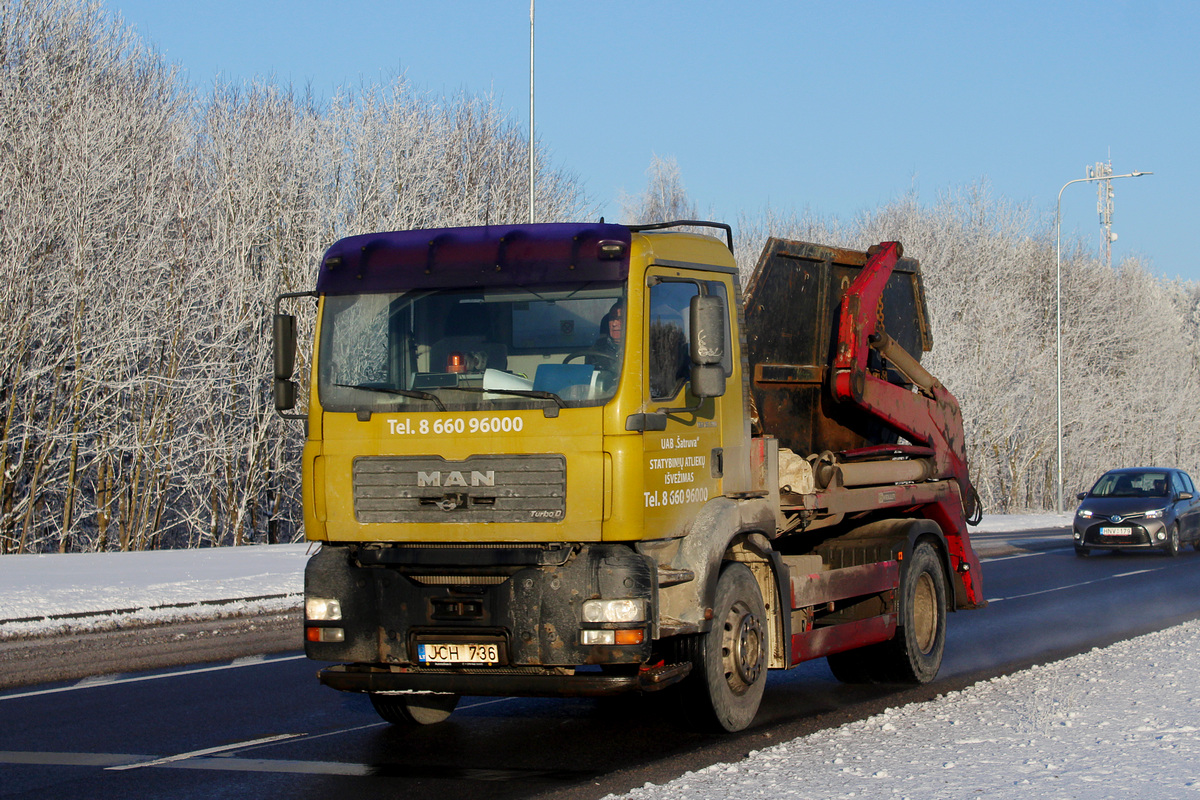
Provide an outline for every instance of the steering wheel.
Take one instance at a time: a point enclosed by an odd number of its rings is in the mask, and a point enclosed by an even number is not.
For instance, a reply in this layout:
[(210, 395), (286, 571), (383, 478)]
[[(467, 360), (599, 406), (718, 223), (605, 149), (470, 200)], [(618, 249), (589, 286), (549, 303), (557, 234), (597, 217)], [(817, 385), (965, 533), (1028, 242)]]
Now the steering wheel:
[(566, 364), (571, 361), (578, 358), (593, 358), (603, 362), (594, 366), (601, 371), (615, 373), (619, 367), (618, 358), (616, 355), (595, 349), (588, 349), (590, 350), (579, 351), (569, 354), (564, 358), (562, 363)]

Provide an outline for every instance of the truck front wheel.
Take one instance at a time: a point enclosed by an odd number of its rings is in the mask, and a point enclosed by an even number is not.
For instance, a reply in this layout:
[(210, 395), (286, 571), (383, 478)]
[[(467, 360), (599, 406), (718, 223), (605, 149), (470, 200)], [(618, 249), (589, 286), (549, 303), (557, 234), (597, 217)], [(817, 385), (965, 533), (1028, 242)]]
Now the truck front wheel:
[(710, 631), (695, 638), (693, 645), (692, 702), (702, 709), (701, 716), (727, 732), (742, 730), (752, 722), (760, 705), (766, 682), (768, 643), (768, 628), (765, 607), (758, 584), (749, 568), (740, 563), (730, 562), (723, 569), (719, 578), (713, 608), (713, 624)]
[(415, 694), (397, 694), (369, 693), (370, 700), (377, 713), (387, 722), (398, 725), (429, 725), (444, 721), (453, 711), (459, 700), (459, 695), (427, 693)]

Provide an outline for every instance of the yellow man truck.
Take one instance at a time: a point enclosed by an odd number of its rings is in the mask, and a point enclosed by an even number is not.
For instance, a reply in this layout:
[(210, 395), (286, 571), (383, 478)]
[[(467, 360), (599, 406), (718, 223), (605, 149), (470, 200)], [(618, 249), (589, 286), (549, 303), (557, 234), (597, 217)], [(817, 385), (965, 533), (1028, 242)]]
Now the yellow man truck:
[(824, 656), (839, 680), (928, 682), (940, 669), (948, 611), (983, 606), (979, 566), (965, 526), (978, 507), (967, 469), (961, 416), (955, 399), (918, 361), (931, 344), (918, 265), (893, 241), (859, 252), (772, 238), (743, 294), (728, 225), (688, 221), (638, 226), (591, 223), (529, 224), (378, 233), (344, 238), (324, 253), (316, 286), (317, 320), (306, 413), (295, 413), (296, 318), (275, 308), (275, 403), (279, 412), (306, 420), (303, 478), (305, 535), (321, 545), (305, 569), (305, 646), (308, 657), (329, 663), (318, 679), (334, 689), (367, 693), (381, 717), (396, 724), (444, 720), (463, 695), (580, 696), (674, 688), (717, 729), (740, 730), (753, 722), (768, 672)]

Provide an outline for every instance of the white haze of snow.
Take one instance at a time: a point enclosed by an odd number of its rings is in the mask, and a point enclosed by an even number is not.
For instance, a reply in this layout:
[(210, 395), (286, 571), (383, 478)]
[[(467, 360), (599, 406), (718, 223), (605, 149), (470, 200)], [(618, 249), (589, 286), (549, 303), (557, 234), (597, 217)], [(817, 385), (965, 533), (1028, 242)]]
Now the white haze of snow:
[[(969, 687), (928, 702), (888, 710), (879, 715), (752, 752), (736, 764), (719, 763), (659, 786), (649, 784), (622, 796), (631, 800), (753, 799), (838, 800), (849, 798), (940, 800), (1032, 798), (1039, 800), (1138, 798), (1145, 800), (1200, 799), (1200, 624), (1199, 620)], [(307, 544), (114, 554), (10, 555), (0, 556), (0, 638), (65, 633), (165, 620), (199, 619), (300, 605)], [(975, 531), (983, 533), (1065, 527), (1071, 518), (1052, 515), (988, 516)]]

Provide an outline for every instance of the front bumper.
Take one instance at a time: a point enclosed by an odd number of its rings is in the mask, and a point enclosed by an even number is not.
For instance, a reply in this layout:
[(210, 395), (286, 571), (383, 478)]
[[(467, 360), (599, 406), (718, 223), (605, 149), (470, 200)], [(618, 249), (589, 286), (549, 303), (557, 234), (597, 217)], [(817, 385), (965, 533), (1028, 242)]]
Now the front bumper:
[[(340, 619), (306, 619), (306, 653), (311, 659), (346, 663), (321, 672), (324, 684), (352, 691), (451, 691), (474, 694), (602, 694), (646, 687), (670, 676), (643, 675), (636, 669), (650, 660), (657, 597), (653, 561), (624, 545), (576, 544), (537, 546), (391, 545), (326, 546), (309, 560), (305, 575), (306, 597), (335, 599), (340, 607)], [(421, 663), (418, 646), (447, 642), (493, 645), (500, 655), (494, 664), (481, 665)], [(640, 601), (648, 619), (628, 623), (583, 623), (583, 603), (597, 598), (631, 598)], [(606, 645), (582, 643), (583, 630), (633, 628), (640, 642)], [(580, 665), (623, 665), (620, 676), (573, 672)]]
[(319, 671), (320, 682), (335, 689), (354, 692), (431, 692), (478, 696), (608, 696), (634, 691), (654, 691), (674, 684), (688, 675), (692, 666), (690, 662), (676, 664), (661, 664), (651, 667), (641, 667), (631, 674), (609, 674), (599, 671), (551, 670), (440, 672), (422, 668), (411, 670), (394, 670), (383, 667), (341, 664)]
[(1074, 545), (1079, 548), (1118, 549), (1143, 549), (1164, 547), (1167, 543), (1167, 531), (1163, 520), (1141, 518), (1135, 521), (1114, 524), (1105, 520), (1090, 520), (1085, 526), (1077, 519), (1074, 525)]

